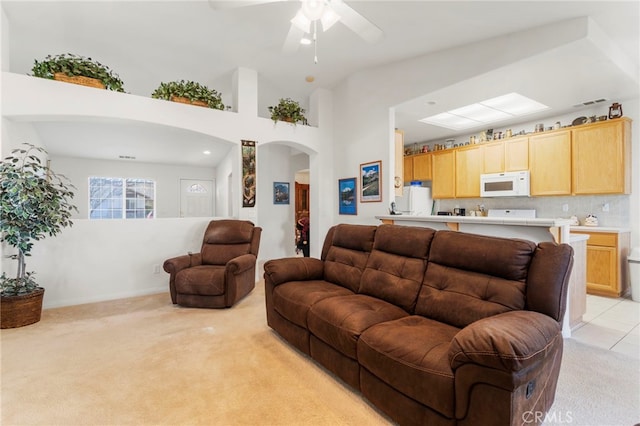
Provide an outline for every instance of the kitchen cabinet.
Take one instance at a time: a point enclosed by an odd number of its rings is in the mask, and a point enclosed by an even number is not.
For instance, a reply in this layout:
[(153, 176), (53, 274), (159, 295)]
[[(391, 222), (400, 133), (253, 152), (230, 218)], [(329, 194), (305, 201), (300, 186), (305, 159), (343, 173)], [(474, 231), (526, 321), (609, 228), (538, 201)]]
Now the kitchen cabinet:
[(395, 196), (403, 196), (404, 174), (404, 132), (396, 129), (395, 131), (394, 148), (395, 161), (394, 162), (394, 190)]
[(462, 198), (476, 198), (480, 197), (480, 176), (483, 172), (484, 166), (484, 150), (486, 146), (475, 145), (460, 148), (455, 151), (455, 197)]
[(529, 169), (529, 137), (520, 137), (517, 138), (506, 140), (504, 144), (504, 171), (520, 171)]
[(588, 235), (587, 246), (587, 279), (587, 293), (604, 296), (619, 297), (625, 294), (628, 289), (627, 264), (630, 242), (630, 232), (603, 232), (571, 229), (571, 233)]
[(572, 190), (571, 167), (571, 131), (565, 130), (530, 136), (528, 146), (531, 196), (564, 195), (570, 195)]
[(413, 178), (413, 157), (415, 156), (405, 156), (403, 160), (403, 180), (405, 183), (409, 182), (414, 179)]
[(431, 154), (432, 158), (432, 199), (455, 198), (455, 181), (456, 177), (455, 172), (455, 150), (450, 149), (448, 150), (436, 151)]
[(572, 169), (573, 193), (577, 195), (594, 194), (629, 194), (631, 190), (631, 121), (627, 118), (623, 118), (600, 123), (595, 123), (574, 128), (572, 138)]
[(505, 163), (504, 164), (505, 156), (504, 148), (505, 144), (502, 140), (497, 142), (493, 142), (483, 145), (483, 169), (480, 173), (499, 173), (504, 171)]
[(426, 153), (422, 154), (418, 154), (404, 157), (404, 181), (409, 182), (413, 180), (426, 181), (432, 180), (432, 158), (430, 153)]

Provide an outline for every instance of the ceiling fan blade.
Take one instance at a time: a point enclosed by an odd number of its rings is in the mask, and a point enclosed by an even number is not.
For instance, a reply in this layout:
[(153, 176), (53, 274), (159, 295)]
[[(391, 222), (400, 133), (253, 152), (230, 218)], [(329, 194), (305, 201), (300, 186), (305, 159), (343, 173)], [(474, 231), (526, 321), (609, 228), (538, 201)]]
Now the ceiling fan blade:
[(225, 0), (221, 1), (217, 0), (208, 0), (210, 7), (215, 10), (222, 10), (231, 9), (249, 6), (264, 4), (282, 1), (283, 0)]
[(340, 17), (340, 21), (346, 26), (366, 41), (370, 43), (375, 43), (383, 37), (383, 31), (375, 25), (342, 1), (340, 0), (330, 2), (330, 6)]
[(304, 31), (300, 29), (293, 24), (292, 24), (289, 31), (284, 43), (282, 50), (283, 54), (287, 55), (295, 53), (298, 49), (301, 40), (304, 35)]

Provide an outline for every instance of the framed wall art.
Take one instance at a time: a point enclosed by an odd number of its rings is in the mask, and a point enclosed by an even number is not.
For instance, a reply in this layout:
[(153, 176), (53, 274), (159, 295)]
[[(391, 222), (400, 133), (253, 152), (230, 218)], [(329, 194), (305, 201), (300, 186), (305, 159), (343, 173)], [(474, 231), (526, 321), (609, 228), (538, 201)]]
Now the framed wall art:
[(289, 182), (273, 182), (273, 204), (290, 204), (290, 186)]
[(338, 184), (338, 194), (339, 198), (338, 202), (339, 208), (339, 214), (344, 215), (357, 215), (357, 177), (349, 178), (339, 179)]
[(364, 163), (360, 165), (360, 198), (361, 202), (382, 202), (382, 192), (381, 181), (382, 177), (381, 170), (381, 161), (373, 161), (375, 162)]

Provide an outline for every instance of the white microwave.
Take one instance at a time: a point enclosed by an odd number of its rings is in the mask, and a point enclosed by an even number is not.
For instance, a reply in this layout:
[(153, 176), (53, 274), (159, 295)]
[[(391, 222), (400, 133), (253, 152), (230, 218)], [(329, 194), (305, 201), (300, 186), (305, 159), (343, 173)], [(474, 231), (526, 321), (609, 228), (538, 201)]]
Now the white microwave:
[(482, 174), (480, 178), (481, 190), (481, 197), (501, 197), (530, 196), (530, 175), (528, 170), (521, 171), (498, 173)]

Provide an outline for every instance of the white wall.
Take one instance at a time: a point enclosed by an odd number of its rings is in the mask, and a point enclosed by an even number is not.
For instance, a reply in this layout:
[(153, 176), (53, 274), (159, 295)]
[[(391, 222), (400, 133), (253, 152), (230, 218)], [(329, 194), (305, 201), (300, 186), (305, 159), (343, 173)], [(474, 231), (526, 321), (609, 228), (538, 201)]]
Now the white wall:
[(156, 164), (136, 162), (100, 160), (51, 156), (51, 167), (56, 173), (66, 175), (75, 187), (74, 203), (78, 208), (78, 212), (74, 214), (74, 218), (88, 219), (88, 180), (90, 176), (105, 177), (140, 178), (149, 179), (156, 181), (156, 218), (165, 218), (180, 217), (180, 179), (209, 180), (216, 182), (214, 168)]
[[(293, 171), (290, 164), (291, 148), (287, 146), (275, 143), (259, 147), (259, 160), (257, 164), (257, 174), (259, 178), (257, 189), (257, 203), (260, 207), (259, 222), (263, 229), (261, 249), (259, 255), (259, 259), (264, 260), (268, 258), (277, 258), (290, 256), (294, 255), (294, 211), (295, 203), (292, 194), (294, 190)], [(273, 182), (290, 182), (290, 204), (273, 204)], [(268, 250), (262, 249), (268, 246)]]
[(168, 292), (168, 274), (162, 270), (163, 261), (172, 257), (200, 251), (203, 235), (210, 218), (137, 220), (122, 220), (96, 221), (84, 219), (75, 220), (72, 228), (66, 228), (54, 238), (47, 238), (34, 245), (32, 256), (27, 258), (27, 271), (35, 271), (36, 282), (45, 288), (44, 307), (49, 308), (163, 292)]

